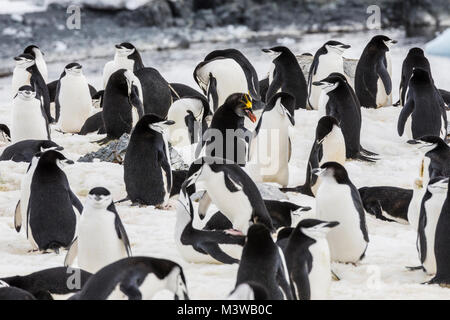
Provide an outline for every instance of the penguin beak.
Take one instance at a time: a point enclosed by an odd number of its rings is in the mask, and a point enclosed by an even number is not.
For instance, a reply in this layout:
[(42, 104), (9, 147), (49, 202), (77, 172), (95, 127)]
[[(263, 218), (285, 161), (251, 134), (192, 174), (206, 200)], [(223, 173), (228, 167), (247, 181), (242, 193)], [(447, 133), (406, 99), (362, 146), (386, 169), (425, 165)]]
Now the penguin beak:
[(316, 168), (314, 169), (310, 172), (313, 172), (311, 173), (317, 176), (319, 176), (323, 174), (326, 170), (327, 169), (320, 168)]
[(256, 122), (257, 119), (252, 110), (252, 104), (251, 100), (247, 94), (245, 94), (243, 99), (241, 102), (245, 105), (243, 109), (244, 109), (245, 114), (253, 123)]
[(250, 120), (253, 123), (255, 123), (257, 119), (255, 115), (251, 109), (246, 109), (244, 110), (246, 115)]
[(314, 86), (322, 86), (326, 84), (320, 81), (316, 81), (312, 83)]
[(399, 41), (395, 40), (390, 40), (391, 45), (392, 44), (395, 44)]
[(95, 201), (100, 201), (101, 200), (101, 196), (99, 195), (95, 195), (94, 197)]
[(266, 53), (270, 53), (273, 52), (269, 49), (266, 49), (264, 48), (263, 47), (262, 52)]
[(116, 44), (115, 47), (117, 49), (122, 49), (122, 46), (120, 44)]
[(329, 228), (333, 228), (339, 225), (340, 223), (336, 221), (333, 221), (329, 222), (325, 224), (324, 223), (324, 227)]
[(17, 56), (13, 58), (15, 59), (13, 60), (17, 61), (21, 61), (23, 59), (21, 57)]
[(351, 46), (349, 45), (340, 45), (340, 48), (345, 50), (351, 48)]
[(300, 216), (301, 214), (301, 212), (310, 211), (311, 209), (311, 207), (307, 206), (301, 206), (300, 208), (292, 212), (292, 215)]

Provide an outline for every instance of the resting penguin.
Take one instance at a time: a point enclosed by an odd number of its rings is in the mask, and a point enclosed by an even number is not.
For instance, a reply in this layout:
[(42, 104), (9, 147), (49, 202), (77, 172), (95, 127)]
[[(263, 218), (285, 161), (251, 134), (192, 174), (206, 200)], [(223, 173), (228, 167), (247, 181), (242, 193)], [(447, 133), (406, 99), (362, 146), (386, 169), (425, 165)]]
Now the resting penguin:
[(243, 283), (253, 282), (267, 289), (268, 296), (270, 300), (291, 300), (292, 296), (289, 284), (289, 277), (284, 256), (282, 250), (274, 243), (269, 230), (262, 224), (256, 223), (249, 228), (246, 243), (243, 250), (236, 281), (236, 287)]
[(207, 97), (210, 103), (211, 110), (215, 112), (219, 106), (223, 105), (229, 96), (237, 92), (248, 92), (253, 100), (260, 100), (257, 72), (248, 59), (239, 51), (235, 49), (226, 49), (224, 50), (216, 50), (208, 54), (203, 61), (198, 64), (195, 69), (193, 75), (195, 80), (204, 93)]
[[(272, 220), (273, 225), (276, 230), (282, 227), (290, 227), (296, 219), (295, 216), (300, 216), (302, 212), (311, 210), (311, 207), (305, 206), (300, 206), (291, 202), (286, 201), (270, 200), (264, 200), (264, 203), (267, 209)], [(231, 221), (224, 215), (220, 211), (212, 215), (205, 225), (203, 230), (224, 230), (233, 228)]]
[(289, 181), (289, 172), (288, 165), (291, 155), (291, 140), (289, 136), (289, 128), (295, 125), (294, 115), (295, 107), (295, 98), (287, 93), (281, 92), (274, 95), (267, 104), (254, 131), (250, 145), (248, 169), (249, 169), (249, 174), (255, 182), (276, 182), (283, 186), (287, 186)]
[[(0, 282), (3, 281), (9, 285), (15, 287), (25, 290), (33, 295), (37, 300), (52, 300), (58, 296), (72, 294), (78, 292), (92, 275), (90, 273), (78, 268), (55, 267), (53, 268), (46, 269), (22, 276), (17, 275), (1, 279)], [(69, 287), (68, 284), (74, 285)], [(77, 277), (76, 281), (74, 277)]]
[(424, 270), (426, 273), (431, 275), (436, 273), (435, 242), (436, 227), (442, 211), (442, 209), (447, 198), (449, 178), (447, 177), (440, 177), (430, 180), (427, 190), (422, 200), (418, 225), (418, 248), (420, 260)]
[(186, 179), (188, 182), (186, 186), (189, 194), (193, 194), (197, 190), (202, 190), (206, 191), (201, 200), (199, 206), (198, 215), (203, 219), (211, 202), (232, 222), (233, 228), (246, 234), (251, 223), (257, 223), (264, 224), (269, 230), (274, 231), (273, 225), (269, 214), (258, 189), (254, 182), (245, 172), (241, 167), (233, 163), (229, 164), (223, 163), (223, 159), (207, 157), (203, 157), (194, 161), (191, 165)]
[(50, 100), (49, 93), (47, 85), (44, 80), (37, 67), (34, 57), (28, 54), (22, 54), (14, 58), (16, 62), (15, 68), (13, 72), (12, 83), (12, 91), (13, 97), (15, 96), (21, 87), (26, 85), (32, 87), (36, 93), (36, 95), (41, 102), (47, 118), (49, 122), (52, 122), (53, 120), (50, 113)]
[(172, 292), (175, 300), (185, 300), (189, 299), (186, 285), (186, 280), (181, 266), (176, 263), (169, 260), (146, 257), (128, 257), (113, 263), (103, 268), (90, 278), (80, 291), (69, 299), (74, 300), (148, 300), (152, 299), (155, 294), (162, 290), (168, 290)]
[(251, 136), (251, 132), (244, 127), (244, 117), (249, 118), (251, 122), (256, 122), (256, 117), (253, 112), (252, 105), (249, 95), (241, 93), (235, 93), (228, 97), (224, 104), (214, 113), (210, 126), (205, 132), (201, 141), (197, 146), (196, 153), (196, 157), (200, 157), (202, 150), (206, 156), (223, 158), (228, 162), (233, 162), (245, 166), (247, 158), (247, 143)]
[(409, 86), (409, 81), (413, 73), (413, 68), (420, 68), (428, 71), (431, 77), (431, 71), (430, 64), (428, 60), (424, 55), (424, 51), (420, 48), (415, 47), (415, 48), (410, 49), (405, 59), (402, 64), (401, 80), (399, 90), (399, 105), (404, 106), (406, 101), (408, 88)]
[(0, 124), (0, 143), (10, 142), (11, 138), (10, 130), (7, 125), (3, 124)]
[(138, 80), (141, 87), (139, 89), (142, 93), (142, 100), (144, 107), (144, 113), (147, 114), (154, 113), (162, 118), (166, 118), (169, 109), (172, 103), (172, 96), (170, 87), (168, 83), (156, 69), (152, 68), (143, 68), (133, 72)]
[(450, 177), (450, 162), (447, 160), (450, 159), (450, 148), (443, 140), (438, 137), (430, 136), (425, 136), (427, 137), (422, 137), (415, 141), (419, 143), (419, 149), (424, 155), (421, 166), (420, 175), (423, 181), (422, 185), (426, 188), (430, 179), (441, 176), (446, 177)]
[(34, 58), (38, 69), (43, 78), (44, 82), (47, 83), (48, 81), (48, 72), (46, 63), (43, 57), (44, 53), (40, 50), (40, 48), (35, 45), (29, 45), (24, 49), (23, 53), (32, 55)]
[(308, 83), (308, 104), (311, 109), (318, 109), (321, 90), (320, 88), (312, 85), (313, 82), (318, 81), (328, 76), (330, 73), (337, 72), (345, 75), (344, 70), (343, 52), (350, 47), (350, 45), (346, 45), (338, 41), (330, 40), (323, 45), (322, 47), (318, 49), (314, 56), (314, 58), (309, 70)]
[(326, 221), (338, 221), (340, 224), (328, 233), (327, 238), (330, 246), (331, 260), (336, 262), (351, 263), (355, 263), (361, 260), (365, 254), (369, 240), (364, 210), (361, 198), (358, 191), (349, 178), (347, 172), (343, 166), (335, 162), (327, 162), (319, 168), (313, 169), (312, 173), (321, 177), (321, 183), (317, 191), (316, 198), (316, 215), (318, 219)]
[(80, 130), (78, 134), (81, 135), (86, 135), (89, 133), (93, 133), (102, 134), (106, 133), (104, 125), (102, 110), (94, 114), (88, 118), (86, 120)]
[(137, 124), (131, 135), (125, 156), (124, 167), (124, 178), (128, 199), (137, 204), (158, 206), (163, 207), (167, 204), (172, 186), (172, 178), (170, 154), (166, 135), (164, 131), (168, 125), (172, 125), (173, 121), (162, 119), (156, 115), (150, 114), (144, 116)]
[(35, 154), (40, 152), (44, 152), (47, 150), (56, 150), (60, 151), (65, 149), (54, 142), (49, 140), (24, 140), (6, 147), (0, 157), (0, 161), (6, 161), (10, 160), (16, 162), (30, 162)]
[(436, 227), (435, 234), (434, 251), (436, 263), (436, 276), (427, 283), (431, 284), (438, 284), (444, 287), (450, 287), (450, 252), (449, 248), (450, 242), (450, 234), (448, 231), (450, 228), (450, 189), (447, 185), (447, 193), (445, 201), (442, 207), (438, 222)]
[(118, 70), (123, 69), (129, 70), (135, 72), (140, 69), (144, 67), (141, 57), (137, 49), (130, 43), (126, 42), (119, 44), (115, 45), (115, 53), (114, 60), (107, 62), (104, 67), (103, 72), (103, 88), (106, 89), (109, 79), (112, 74)]
[(305, 219), (300, 221), (292, 231), (282, 247), (286, 261), (293, 297), (298, 300), (319, 300), (327, 299), (331, 282), (331, 274), (330, 251), (327, 239), (328, 232), (339, 224), (339, 222), (329, 222), (313, 219)]
[(87, 119), (89, 118), (92, 107), (92, 101), (87, 80), (83, 74), (81, 65), (77, 63), (71, 63), (66, 66), (59, 79), (57, 89), (55, 102), (56, 118), (61, 131), (69, 133), (78, 133)]
[(320, 167), (323, 163), (333, 161), (344, 165), (346, 152), (345, 147), (345, 143), (343, 135), (336, 118), (329, 116), (324, 116), (318, 121), (314, 143), (311, 149), (306, 171), (305, 183), (303, 185), (292, 188), (281, 188), (280, 190), (284, 192), (299, 192), (314, 197), (320, 184), (318, 177), (312, 174), (312, 169)]
[[(360, 144), (361, 118), (361, 112), (359, 102), (353, 90), (343, 75), (338, 73), (331, 73), (328, 77), (313, 83), (313, 85), (322, 87), (321, 100), (319, 108), (325, 110), (326, 114), (337, 119), (345, 140), (346, 158), (355, 159), (372, 162), (377, 159), (369, 157), (377, 154), (365, 150)], [(363, 153), (369, 156), (362, 155), (362, 153)]]
[(300, 109), (298, 108), (306, 109), (306, 104), (308, 93), (306, 80), (295, 56), (287, 47), (281, 46), (268, 49), (262, 49), (263, 52), (268, 53), (274, 57), (272, 64), (272, 68), (269, 74), (269, 87), (266, 94), (266, 101), (270, 101), (271, 97), (280, 91), (288, 93), (295, 97), (295, 109)]
[(365, 187), (359, 188), (359, 192), (365, 211), (370, 214), (375, 216), (378, 219), (390, 222), (394, 221), (403, 224), (409, 224), (408, 217), (408, 209), (413, 196), (413, 190), (386, 186), (377, 186), (375, 187)]
[(408, 88), (408, 93), (406, 102), (399, 116), (397, 129), (400, 137), (405, 133), (409, 139), (415, 139), (429, 135), (438, 136), (445, 140), (447, 133), (447, 118), (443, 100), (433, 83), (430, 73), (423, 69), (415, 68), (409, 81)]
[(198, 96), (185, 96), (176, 100), (170, 107), (167, 118), (175, 122), (169, 129), (169, 140), (172, 146), (187, 146), (199, 141), (204, 132), (207, 128), (206, 118), (209, 114), (209, 104), (205, 97), (198, 93)]
[(358, 62), (355, 73), (355, 92), (362, 106), (368, 108), (377, 108), (386, 106), (391, 103), (392, 89), (390, 58), (388, 52), (390, 47), (397, 42), (384, 35), (377, 35), (371, 39), (364, 49), (362, 54)]
[(177, 207), (177, 216), (175, 228), (175, 239), (178, 251), (186, 262), (195, 263), (220, 263), (229, 264), (238, 263), (242, 252), (242, 247), (245, 242), (245, 236), (241, 235), (235, 235), (225, 230), (200, 230), (193, 227), (194, 213), (192, 202), (186, 190), (186, 183), (183, 184)]
[(41, 102), (35, 91), (31, 86), (27, 85), (20, 87), (13, 101), (12, 117), (11, 124), (11, 139), (13, 144), (20, 141), (32, 139), (39, 140), (50, 140), (50, 131), (49, 126), (45, 112), (43, 109)]
[(105, 129), (107, 136), (105, 140), (106, 141), (119, 138), (125, 133), (130, 133), (133, 126), (143, 115), (144, 111), (142, 103), (142, 94), (141, 94), (139, 81), (132, 72), (124, 69), (120, 69), (112, 74), (105, 89), (102, 101), (103, 109), (102, 113)]
[(71, 245), (66, 257), (64, 265), (70, 267), (78, 256), (78, 266), (84, 270), (95, 273), (106, 265), (126, 257), (131, 256), (131, 249), (128, 236), (113, 202), (111, 194), (106, 188), (101, 187), (97, 187), (90, 190), (83, 208), (83, 211), (77, 229), (77, 236)]
[[(77, 225), (77, 220), (83, 209), (81, 203), (76, 196), (71, 190), (65, 173), (61, 170), (62, 162), (68, 161), (62, 154), (54, 150), (50, 150), (41, 154), (39, 159), (33, 159), (28, 171), (32, 173), (31, 182), (28, 189), (22, 190), (22, 195), (21, 200), (17, 205), (15, 215), (15, 226), (17, 231), (20, 231), (21, 225), (25, 223), (27, 237), (31, 244), (34, 250), (44, 251), (51, 250), (58, 252), (60, 248), (65, 248), (69, 246), (74, 238)], [(25, 202), (28, 195), (29, 201)], [(23, 215), (26, 220), (22, 221)], [(24, 188), (28, 187), (26, 182)]]

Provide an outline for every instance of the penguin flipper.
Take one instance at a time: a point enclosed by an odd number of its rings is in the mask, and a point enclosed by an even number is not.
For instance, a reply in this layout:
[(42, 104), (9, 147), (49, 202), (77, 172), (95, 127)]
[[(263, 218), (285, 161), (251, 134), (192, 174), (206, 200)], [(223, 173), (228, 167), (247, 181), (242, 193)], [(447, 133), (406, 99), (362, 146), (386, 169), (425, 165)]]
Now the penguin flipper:
[(198, 213), (200, 217), (205, 217), (205, 216), (210, 205), (212, 201), (207, 192), (205, 191), (201, 198), (200, 197), (198, 209)]
[(71, 200), (72, 206), (74, 206), (81, 216), (83, 209), (83, 207), (80, 201), (76, 195), (70, 189), (69, 195)]
[(191, 144), (195, 143), (195, 118), (192, 112), (193, 111), (188, 110), (187, 113), (189, 114), (184, 117), (184, 120), (187, 127), (190, 139)]
[(225, 184), (227, 188), (230, 192), (237, 192), (242, 190), (243, 188), (243, 186), (241, 184), (241, 183), (234, 181), (230, 175), (225, 172), (224, 171), (224, 176)]
[(202, 250), (207, 253), (216, 260), (225, 264), (234, 264), (234, 263), (238, 264), (239, 260), (233, 258), (221, 250), (217, 243), (208, 242), (204, 242), (197, 245)]
[(166, 192), (170, 194), (170, 192), (172, 188), (172, 173), (171, 166), (168, 159), (170, 159), (170, 155), (166, 154), (166, 150), (164, 147), (163, 150), (159, 150), (158, 155), (158, 161), (160, 165), (166, 176), (167, 189)]
[(407, 100), (405, 104), (400, 113), (397, 126), (397, 129), (399, 136), (402, 136), (404, 132), (404, 128), (407, 120), (410, 115), (412, 114), (414, 107), (414, 103), (413, 99), (408, 96)]
[(278, 189), (282, 192), (294, 192), (304, 194), (309, 196), (314, 197), (314, 195), (310, 187), (305, 185), (301, 185), (301, 186), (294, 187), (280, 188)]
[[(61, 107), (60, 106), (59, 99), (60, 85), (60, 81), (58, 81), (56, 85), (56, 90), (55, 97), (54, 102), (55, 100), (55, 121), (57, 122), (59, 120)], [(50, 122), (50, 119), (49, 120)]]
[(136, 108), (140, 120), (144, 114), (144, 108), (143, 103), (139, 97), (138, 90), (137, 86), (133, 85), (132, 85), (130, 94), (129, 99), (129, 101), (132, 107)]
[(142, 300), (142, 294), (133, 276), (132, 278), (128, 278), (121, 282), (120, 287), (120, 291), (121, 291), (127, 296), (129, 300)]
[(378, 75), (382, 81), (387, 95), (391, 94), (392, 90), (392, 83), (391, 78), (384, 64), (382, 65), (381, 66), (379, 62), (377, 69), (377, 73)]
[(71, 266), (73, 263), (75, 259), (78, 254), (78, 238), (75, 238), (70, 246), (65, 258), (64, 262), (64, 266), (67, 267)]
[(301, 270), (297, 270), (294, 274), (291, 274), (291, 285), (293, 296), (298, 300), (311, 300), (311, 291), (309, 279), (308, 275), (309, 275), (307, 263), (302, 263)]
[(16, 206), (15, 211), (14, 222), (15, 230), (18, 232), (20, 232), (22, 224), (21, 206), (20, 203), (22, 202), (19, 200)]
[(125, 247), (128, 257), (132, 256), (131, 248), (128, 236), (117, 211), (113, 202), (108, 206), (107, 210), (113, 212), (115, 215), (115, 227), (118, 238), (122, 241)]

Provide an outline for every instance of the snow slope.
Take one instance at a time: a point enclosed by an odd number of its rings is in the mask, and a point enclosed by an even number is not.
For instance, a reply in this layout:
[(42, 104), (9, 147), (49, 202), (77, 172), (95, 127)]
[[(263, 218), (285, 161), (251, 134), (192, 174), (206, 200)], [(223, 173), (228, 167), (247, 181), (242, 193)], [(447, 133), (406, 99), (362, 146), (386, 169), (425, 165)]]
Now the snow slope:
[[(358, 266), (339, 264), (333, 266), (341, 280), (332, 283), (330, 299), (450, 299), (450, 290), (433, 285), (421, 285), (429, 279), (423, 272), (408, 272), (404, 266), (416, 266), (419, 262), (416, 247), (416, 233), (410, 226), (376, 220), (367, 216), (370, 241), (366, 257)], [(151, 207), (143, 208), (130, 207), (128, 203), (120, 203), (117, 208), (129, 235), (134, 255), (145, 255), (171, 259), (181, 264), (185, 270), (189, 294), (192, 299), (223, 299), (233, 289), (238, 266), (197, 264), (186, 263), (177, 252), (174, 240), (175, 212), (158, 210)], [(347, 162), (346, 167), (353, 182), (357, 187), (383, 185), (410, 188), (413, 180), (418, 173), (421, 156), (414, 146), (406, 144), (406, 138), (399, 138), (396, 132), (396, 124), (400, 109), (392, 107), (375, 110), (363, 109), (362, 144), (365, 148), (380, 154), (380, 160), (373, 164), (356, 161)], [(27, 167), (25, 163), (0, 162), (0, 277), (28, 273), (43, 269), (62, 265), (65, 255), (29, 253), (30, 246), (24, 236), (15, 232), (13, 225), (13, 212), (20, 193), (20, 180)], [(266, 74), (270, 65), (270, 58), (261, 53), (260, 48), (276, 45), (276, 41), (267, 40), (259, 42), (195, 45), (188, 50), (176, 50), (143, 53), (143, 59), (146, 65), (156, 67), (168, 81), (185, 83), (196, 87), (191, 73), (195, 66), (206, 54), (215, 49), (233, 47), (242, 50), (254, 64), (260, 76)], [(101, 185), (109, 189), (117, 201), (125, 196), (123, 169), (120, 165), (108, 163), (77, 163), (65, 169), (72, 188), (83, 202), (90, 188)], [(317, 119), (316, 111), (296, 111), (296, 125), (293, 131), (293, 154), (290, 165), (290, 185), (303, 183), (306, 163), (312, 143)], [(321, 34), (305, 36), (298, 41), (284, 40), (295, 53), (310, 52), (314, 53), (323, 42), (332, 38), (353, 45), (347, 57), (358, 57), (370, 35), (359, 33), (355, 34), (325, 35)], [(57, 133), (53, 128), (54, 141), (65, 147), (65, 155), (74, 160), (90, 151), (95, 150), (99, 147), (91, 142), (102, 137), (97, 135), (81, 136)], [(418, 40), (404, 40), (395, 31), (385, 33), (399, 40), (400, 44), (392, 49), (393, 65), (394, 101), (396, 101), (402, 60), (411, 46), (416, 45)], [(450, 89), (450, 60), (441, 57), (429, 56), (434, 78), (439, 88)], [(0, 82), (0, 123), (10, 124), (10, 78), (2, 78)], [(99, 88), (101, 83), (101, 71), (106, 60), (80, 61), (90, 82)], [(301, 205), (309, 205), (314, 208), (309, 215), (314, 215), (315, 204), (313, 198), (301, 195), (289, 194), (290, 200)], [(65, 63), (49, 64), (50, 79), (55, 79), (59, 75)], [(171, 297), (166, 293), (161, 293), (158, 298)]]

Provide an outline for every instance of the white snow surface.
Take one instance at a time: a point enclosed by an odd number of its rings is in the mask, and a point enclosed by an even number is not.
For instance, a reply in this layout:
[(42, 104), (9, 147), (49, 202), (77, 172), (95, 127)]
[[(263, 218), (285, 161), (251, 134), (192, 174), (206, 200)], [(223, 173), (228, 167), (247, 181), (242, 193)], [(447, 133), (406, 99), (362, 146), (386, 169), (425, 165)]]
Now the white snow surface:
[[(423, 285), (430, 278), (420, 271), (410, 272), (404, 266), (415, 266), (420, 264), (416, 248), (416, 232), (410, 226), (376, 220), (367, 214), (367, 219), (370, 241), (365, 259), (358, 265), (333, 264), (334, 271), (342, 280), (332, 282), (330, 299), (450, 299), (450, 290), (434, 285)], [(238, 265), (191, 264), (183, 261), (175, 246), (174, 233), (176, 215), (174, 210), (159, 210), (152, 207), (140, 208), (130, 206), (129, 201), (116, 206), (129, 236), (133, 254), (170, 259), (182, 265), (186, 275), (189, 294), (192, 299), (224, 299), (234, 287)], [(350, 178), (357, 187), (382, 185), (412, 188), (412, 182), (418, 174), (421, 156), (415, 147), (406, 143), (406, 138), (397, 136), (396, 126), (400, 108), (388, 107), (376, 110), (362, 109), (361, 143), (367, 149), (380, 154), (380, 159), (375, 164), (349, 160), (346, 165)], [(30, 245), (23, 234), (16, 234), (13, 223), (13, 214), (20, 192), (20, 182), (28, 164), (3, 161), (0, 165), (0, 277), (29, 273), (44, 269), (63, 265), (65, 252), (45, 254), (29, 253)], [(187, 50), (176, 50), (143, 53), (144, 64), (157, 68), (169, 82), (181, 82), (197, 88), (192, 76), (193, 69), (211, 50), (229, 47), (238, 48), (249, 58), (262, 78), (270, 68), (270, 58), (261, 52), (259, 48), (277, 45), (275, 41), (263, 44), (243, 41), (243, 43), (196, 45)], [(116, 201), (126, 196), (122, 166), (110, 163), (78, 163), (64, 168), (72, 189), (83, 203), (89, 190), (96, 186), (104, 186), (111, 191)], [(290, 185), (298, 185), (304, 182), (306, 165), (313, 139), (318, 116), (316, 111), (298, 110), (295, 115), (296, 124), (292, 131), (293, 153), (290, 163)], [(352, 49), (345, 56), (357, 58), (372, 34), (358, 33), (354, 34), (321, 34), (305, 36), (299, 40), (287, 42), (294, 53), (315, 52), (326, 40), (335, 39), (352, 45)], [(58, 133), (53, 126), (52, 131), (53, 140), (65, 147), (64, 154), (71, 159), (76, 160), (81, 156), (100, 147), (93, 142), (103, 137), (93, 134), (85, 136)], [(425, 44), (402, 39), (399, 33), (384, 31), (387, 35), (402, 41), (392, 49), (394, 101), (398, 99), (398, 88), (402, 61), (410, 47)], [(450, 89), (450, 59), (434, 56), (429, 56), (435, 82), (439, 88)], [(0, 83), (0, 122), (10, 126), (11, 109), (10, 90), (11, 78), (1, 78)], [(79, 60), (90, 83), (101, 88), (101, 71), (105, 62), (110, 58), (90, 60)], [(315, 216), (315, 201), (311, 197), (289, 193), (290, 201), (314, 208), (305, 216)], [(48, 65), (50, 79), (55, 79), (68, 61)], [(180, 151), (188, 160), (191, 156), (189, 148)], [(158, 298), (171, 298), (169, 294), (162, 293)], [(111, 44), (111, 58), (113, 54), (113, 44)], [(5, 148), (0, 146), (0, 152)]]

